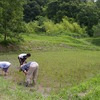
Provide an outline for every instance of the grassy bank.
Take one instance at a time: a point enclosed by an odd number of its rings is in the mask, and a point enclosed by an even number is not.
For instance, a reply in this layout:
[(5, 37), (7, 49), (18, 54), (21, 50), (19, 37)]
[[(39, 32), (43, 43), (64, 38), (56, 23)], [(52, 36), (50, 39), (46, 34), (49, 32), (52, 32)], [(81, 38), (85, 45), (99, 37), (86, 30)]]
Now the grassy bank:
[(80, 49), (84, 50), (82, 49), (87, 50), (100, 50), (100, 41), (99, 43), (100, 38), (77, 38), (69, 36), (62, 35), (60, 36), (47, 36), (41, 35), (27, 34), (29, 35), (22, 34), (23, 40), (25, 40), (20, 42), (18, 41), (9, 41), (5, 44), (4, 45), (1, 41), (0, 48), (0, 52), (4, 52), (17, 51), (19, 52), (20, 50), (22, 53), (23, 49), (25, 51), (32, 51), (30, 50), (39, 51), (60, 51), (68, 49)]
[(92, 78), (86, 82), (80, 84), (80, 85), (72, 87), (73, 88), (67, 89), (62, 89), (58, 95), (54, 95), (50, 96), (50, 99), (48, 100), (99, 100), (100, 98), (100, 84), (99, 86), (100, 82), (100, 75), (98, 75)]
[[(75, 49), (79, 49), (92, 50), (100, 50), (100, 46), (99, 48), (100, 43), (99, 42), (100, 38), (77, 38), (69, 36), (62, 35), (60, 36), (42, 36), (29, 34), (28, 36), (24, 35), (23, 36), (24, 40), (26, 40), (29, 44), (30, 48), (34, 48), (33, 47), (38, 49), (43, 50), (43, 48), (48, 50), (52, 50), (50, 49), (55, 47), (57, 49), (71, 49), (69, 48), (73, 49), (71, 48)], [(96, 41), (97, 39), (97, 43)], [(34, 45), (31, 45), (32, 44)]]

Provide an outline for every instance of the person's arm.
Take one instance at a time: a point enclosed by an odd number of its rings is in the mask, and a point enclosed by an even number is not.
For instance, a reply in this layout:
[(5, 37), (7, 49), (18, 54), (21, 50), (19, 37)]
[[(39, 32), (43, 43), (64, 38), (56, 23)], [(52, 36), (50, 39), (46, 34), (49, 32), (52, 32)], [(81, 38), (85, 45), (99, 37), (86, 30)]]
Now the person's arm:
[(25, 69), (21, 68), (20, 69), (19, 71), (23, 71), (25, 74), (26, 75), (27, 75), (27, 71)]
[(21, 72), (22, 70), (25, 74), (26, 76), (27, 74), (27, 69), (26, 71), (27, 67), (26, 69), (27, 65), (25, 64), (23, 65), (22, 65), (20, 69), (21, 69)]
[(26, 70), (22, 71), (26, 74), (24, 75), (27, 75), (27, 71)]

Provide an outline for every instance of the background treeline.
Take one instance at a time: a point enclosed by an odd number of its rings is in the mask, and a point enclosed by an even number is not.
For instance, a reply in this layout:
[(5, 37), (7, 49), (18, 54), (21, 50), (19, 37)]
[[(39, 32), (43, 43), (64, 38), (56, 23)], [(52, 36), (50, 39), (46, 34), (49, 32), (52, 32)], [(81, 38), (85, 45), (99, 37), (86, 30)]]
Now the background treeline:
[(95, 36), (100, 36), (100, 0), (96, 0), (96, 2), (93, 1), (95, 0), (13, 0), (15, 1), (9, 0), (0, 0), (0, 37), (4, 39), (5, 42), (7, 39), (8, 38), (13, 38), (20, 39), (20, 33), (27, 33), (27, 34), (31, 33), (49, 35), (70, 35), (76, 37), (88, 36), (92, 37)]

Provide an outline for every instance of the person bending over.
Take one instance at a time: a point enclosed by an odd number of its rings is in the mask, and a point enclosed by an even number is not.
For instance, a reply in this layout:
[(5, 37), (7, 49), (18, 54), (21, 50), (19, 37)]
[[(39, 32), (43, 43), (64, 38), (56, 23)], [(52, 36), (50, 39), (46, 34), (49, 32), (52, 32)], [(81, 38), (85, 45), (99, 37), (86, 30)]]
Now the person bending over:
[(33, 82), (35, 86), (36, 85), (37, 75), (38, 77), (38, 72), (39, 64), (36, 62), (28, 62), (28, 63), (21, 65), (20, 71), (23, 71), (26, 77), (25, 83), (26, 81), (26, 86), (28, 86), (32, 84)]
[(20, 65), (20, 66), (24, 64), (25, 62), (26, 64), (26, 59), (32, 55), (29, 53), (25, 54), (23, 53), (19, 55), (18, 56), (19, 61)]
[(0, 68), (2, 69), (2, 73), (3, 75), (7, 75), (9, 67), (11, 66), (11, 63), (7, 61), (0, 61)]

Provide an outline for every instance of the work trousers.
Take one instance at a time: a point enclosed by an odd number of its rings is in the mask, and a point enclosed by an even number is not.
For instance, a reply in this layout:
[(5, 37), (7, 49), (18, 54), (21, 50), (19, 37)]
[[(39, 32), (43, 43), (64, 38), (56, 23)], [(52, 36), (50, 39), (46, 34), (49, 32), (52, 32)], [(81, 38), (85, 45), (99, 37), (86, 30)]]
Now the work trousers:
[(26, 81), (28, 84), (32, 84), (34, 82), (35, 85), (36, 83), (36, 82), (38, 74), (38, 67), (39, 67), (38, 63), (34, 62), (33, 61), (30, 65), (29, 69), (26, 76)]

